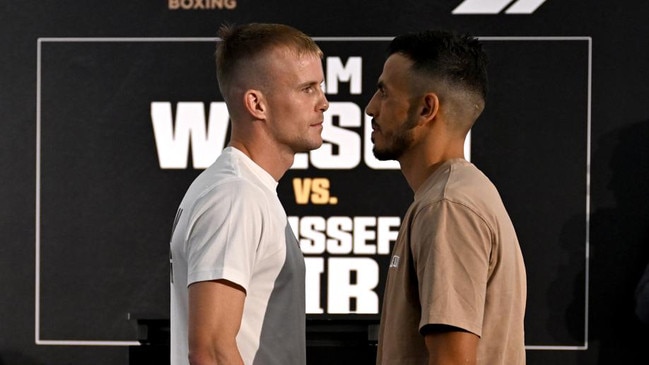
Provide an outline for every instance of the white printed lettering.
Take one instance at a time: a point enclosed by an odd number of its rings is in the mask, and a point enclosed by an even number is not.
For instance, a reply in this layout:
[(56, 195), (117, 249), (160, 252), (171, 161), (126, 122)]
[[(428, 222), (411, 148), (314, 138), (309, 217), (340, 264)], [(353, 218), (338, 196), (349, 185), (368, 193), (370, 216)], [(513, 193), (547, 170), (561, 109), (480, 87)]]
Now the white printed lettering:
[[(379, 280), (379, 268), (377, 262), (370, 258), (330, 258), (328, 261), (328, 313), (338, 314), (347, 313), (378, 313), (378, 309), (379, 301), (378, 296), (374, 290), (378, 284)], [(350, 280), (353, 272), (355, 275), (355, 283)], [(352, 307), (351, 300), (355, 299), (355, 308)]]
[(204, 103), (198, 102), (181, 102), (177, 104), (175, 124), (172, 117), (171, 102), (151, 102), (151, 117), (160, 167), (164, 169), (187, 169), (190, 140), (192, 151), (193, 167), (197, 169), (207, 168), (220, 154), (224, 146), (229, 120), (229, 116), (224, 102), (212, 102), (210, 106), (210, 114), (207, 125), (205, 119)]
[(349, 57), (346, 64), (344, 66), (340, 57), (327, 57), (326, 62), (327, 76), (325, 85), (327, 94), (338, 94), (338, 81), (349, 82), (350, 86), (350, 94), (355, 94), (360, 95), (362, 92), (362, 57)]
[(313, 314), (321, 314), (324, 312), (321, 304), (321, 285), (320, 287), (321, 276), (324, 271), (324, 259), (317, 257), (305, 257), (305, 264), (306, 268), (305, 281), (306, 313)]

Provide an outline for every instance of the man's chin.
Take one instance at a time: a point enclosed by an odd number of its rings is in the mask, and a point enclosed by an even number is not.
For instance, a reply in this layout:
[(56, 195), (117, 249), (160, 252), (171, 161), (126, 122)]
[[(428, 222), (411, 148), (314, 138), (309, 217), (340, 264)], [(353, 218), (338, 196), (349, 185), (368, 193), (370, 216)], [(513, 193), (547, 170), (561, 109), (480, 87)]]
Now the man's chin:
[(375, 145), (372, 151), (375, 158), (381, 161), (397, 160), (399, 158), (392, 151), (378, 150)]
[(324, 143), (322, 139), (318, 140), (320, 141), (314, 141), (311, 143), (305, 145), (300, 148), (296, 149), (295, 153), (305, 153), (320, 148), (323, 144)]

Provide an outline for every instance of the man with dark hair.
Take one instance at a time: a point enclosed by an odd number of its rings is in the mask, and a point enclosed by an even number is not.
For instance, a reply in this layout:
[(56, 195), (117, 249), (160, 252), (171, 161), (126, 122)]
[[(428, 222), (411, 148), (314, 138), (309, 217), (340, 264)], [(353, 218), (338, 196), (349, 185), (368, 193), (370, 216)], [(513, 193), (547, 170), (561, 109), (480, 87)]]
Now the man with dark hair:
[(442, 31), (427, 31), (399, 36), (391, 42), (376, 92), (366, 107), (366, 113), (372, 117), (373, 152), (378, 159), (398, 159), (403, 174), (414, 194), (414, 200), (404, 218), (391, 258), (382, 306), (377, 363), (386, 365), (435, 364), (521, 365), (525, 363), (524, 332), (523, 326), (526, 297), (526, 272), (515, 230), (497, 190), (487, 177), (472, 164), (464, 159), (464, 142), (467, 134), (485, 107), (487, 89), (486, 56), (478, 39)]
[(177, 212), (170, 247), (172, 265), (171, 288), (171, 364), (229, 364), (302, 365), (306, 362), (305, 329), (305, 266), (304, 259), (276, 192), (277, 182), (292, 165), (296, 154), (321, 147), (323, 115), (329, 104), (321, 88), (323, 81), (322, 52), (312, 39), (292, 27), (276, 24), (249, 24), (242, 26), (221, 28), (216, 57), (218, 83), (231, 117), (231, 139), (215, 163), (198, 176), (186, 193)]

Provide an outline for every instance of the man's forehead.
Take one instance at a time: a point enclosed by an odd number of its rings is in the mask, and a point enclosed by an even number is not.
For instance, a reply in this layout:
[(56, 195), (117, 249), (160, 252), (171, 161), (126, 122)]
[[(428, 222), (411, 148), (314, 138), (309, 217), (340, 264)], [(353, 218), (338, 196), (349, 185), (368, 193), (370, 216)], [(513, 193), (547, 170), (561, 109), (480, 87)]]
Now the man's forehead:
[(402, 74), (407, 73), (410, 69), (413, 63), (413, 61), (407, 57), (403, 55), (398, 53), (394, 53), (388, 57), (384, 65), (384, 71), (390, 71), (390, 73)]

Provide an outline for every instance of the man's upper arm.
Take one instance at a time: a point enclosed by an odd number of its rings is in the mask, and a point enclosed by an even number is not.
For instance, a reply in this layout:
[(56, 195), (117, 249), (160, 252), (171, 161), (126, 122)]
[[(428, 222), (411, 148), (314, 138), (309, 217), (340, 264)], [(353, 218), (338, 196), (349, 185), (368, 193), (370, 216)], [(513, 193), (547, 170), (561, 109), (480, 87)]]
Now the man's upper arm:
[(216, 360), (226, 364), (237, 364), (242, 363), (241, 357), (236, 344), (236, 336), (240, 327), (246, 293), (241, 286), (225, 280), (197, 282), (189, 286), (189, 322), (188, 327), (190, 363), (195, 364), (209, 364)]
[(490, 260), (491, 237), (490, 230), (474, 212), (462, 205), (448, 201), (441, 201), (420, 209), (413, 222), (411, 233), (411, 250), (417, 277), (419, 298), (422, 312), (419, 324), (420, 328), (430, 324), (443, 324), (457, 327), (481, 336)]
[(244, 289), (248, 287), (258, 255), (261, 251), (258, 246), (262, 236), (262, 229), (265, 223), (266, 209), (263, 199), (259, 194), (259, 189), (244, 181), (235, 180), (222, 185), (193, 208), (188, 240), (186, 246), (186, 252), (188, 267), (188, 283), (208, 281), (224, 279), (239, 285)]
[(457, 364), (468, 365), (475, 365), (477, 361), (477, 350), (479, 337), (473, 333), (449, 326), (426, 326), (424, 335), (426, 347), (429, 355), (429, 365), (453, 365)]

